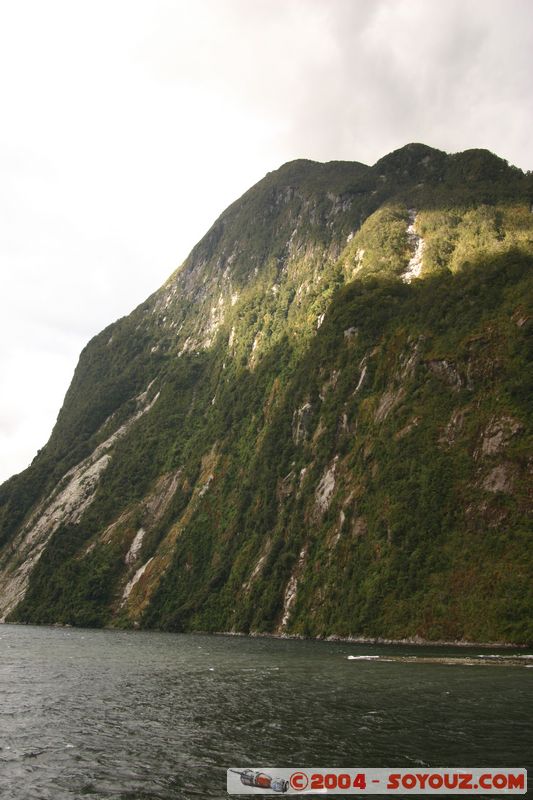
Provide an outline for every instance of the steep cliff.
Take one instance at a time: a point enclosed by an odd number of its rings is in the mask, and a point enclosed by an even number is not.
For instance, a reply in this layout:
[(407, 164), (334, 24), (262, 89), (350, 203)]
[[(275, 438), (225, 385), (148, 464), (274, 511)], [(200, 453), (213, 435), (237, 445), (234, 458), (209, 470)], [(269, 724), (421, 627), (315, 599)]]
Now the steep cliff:
[(168, 282), (127, 317), (108, 327), (85, 347), (51, 437), (29, 468), (0, 487), (0, 617), (19, 621), (328, 635), (522, 641), (533, 641), (530, 512), (531, 424), (530, 343), (533, 249), (533, 179), (485, 150), (449, 155), (422, 145), (409, 145), (368, 167), (358, 163), (294, 161), (268, 175), (225, 211)]

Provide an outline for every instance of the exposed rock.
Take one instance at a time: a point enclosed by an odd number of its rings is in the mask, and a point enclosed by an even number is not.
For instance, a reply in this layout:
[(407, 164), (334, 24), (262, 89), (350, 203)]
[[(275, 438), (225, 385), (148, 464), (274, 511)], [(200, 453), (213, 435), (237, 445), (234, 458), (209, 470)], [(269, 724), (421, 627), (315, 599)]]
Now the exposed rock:
[(199, 488), (198, 493), (198, 497), (202, 497), (205, 495), (209, 488), (212, 481), (213, 481), (214, 477), (213, 473), (212, 472), (207, 478), (207, 479), (203, 485)]
[(348, 340), (352, 340), (356, 338), (358, 334), (358, 329), (355, 327), (348, 327), (350, 328), (344, 330), (344, 339), (350, 341)]
[(365, 380), (367, 372), (367, 357), (365, 356), (361, 362), (359, 366), (361, 370), (358, 382), (353, 394), (357, 394), (360, 390)]
[(143, 541), (146, 531), (141, 527), (137, 532), (125, 557), (125, 565), (130, 566), (136, 561), (141, 549)]
[(416, 233), (415, 229), (417, 218), (417, 212), (413, 209), (409, 209), (409, 221), (407, 229), (407, 236), (408, 244), (412, 252), (412, 255), (404, 272), (401, 277), (404, 282), (409, 283), (415, 278), (421, 277), (423, 256), (425, 244), (423, 239)]
[(395, 439), (399, 440), (403, 438), (411, 432), (414, 428), (418, 426), (419, 421), (419, 417), (415, 416), (401, 429), (395, 434)]
[(128, 583), (124, 589), (122, 597), (122, 605), (126, 602), (130, 595), (133, 588), (138, 582), (141, 578), (150, 564), (154, 558), (150, 558), (147, 562), (136, 571), (134, 575)]
[(303, 468), (300, 471), (298, 482), (297, 497), (300, 497), (304, 483), (309, 472), (313, 465), (314, 464), (310, 464), (310, 465)]
[(357, 248), (355, 256), (355, 262), (352, 271), (352, 275), (354, 276), (360, 272), (363, 268), (363, 261), (365, 253), (365, 249), (361, 248)]
[(399, 366), (396, 374), (396, 378), (401, 381), (406, 381), (412, 377), (419, 362), (422, 349), (425, 337), (421, 336), (415, 340), (409, 340), (406, 352), (402, 353), (399, 358)]
[(290, 578), (286, 588), (283, 604), (283, 612), (281, 624), (282, 629), (286, 628), (292, 607), (296, 598), (298, 580), (296, 576), (292, 575)]
[[(215, 442), (210, 450), (203, 455), (201, 462), (200, 473), (187, 506), (177, 521), (172, 524), (165, 537), (160, 544), (156, 553), (146, 564), (143, 573), (143, 580), (132, 583), (127, 599), (127, 609), (129, 617), (133, 621), (139, 618), (172, 561), (173, 548), (183, 529), (190, 521), (200, 502), (202, 497), (212, 481), (219, 458), (217, 451), (217, 443)], [(187, 480), (183, 482), (183, 490), (191, 490)], [(190, 565), (185, 564), (185, 568), (190, 570)]]
[(459, 391), (463, 386), (465, 382), (461, 376), (454, 362), (444, 359), (439, 360), (430, 360), (425, 362), (428, 369), (440, 380), (450, 387), (455, 391)]
[(272, 545), (272, 541), (270, 538), (266, 540), (261, 552), (260, 556), (248, 580), (244, 583), (242, 587), (245, 593), (249, 592), (253, 583), (258, 576), (262, 573), (264, 565), (270, 552)]
[(468, 410), (464, 408), (462, 409), (454, 409), (454, 410), (446, 427), (439, 438), (439, 443), (450, 446), (454, 444), (464, 429), (464, 424)]
[(0, 563), (0, 583), (2, 590), (0, 597), (0, 622), (4, 621), (6, 617), (23, 598), (27, 588), (31, 572), (40, 558), (51, 537), (61, 524), (76, 524), (94, 499), (100, 479), (111, 459), (110, 451), (119, 440), (124, 437), (134, 423), (144, 414), (150, 410), (159, 397), (158, 392), (152, 400), (147, 400), (150, 386), (136, 398), (137, 410), (131, 417), (102, 443), (96, 447), (92, 454), (67, 472), (57, 486), (46, 499), (41, 502), (13, 541), (9, 550), (4, 550)]
[(522, 431), (524, 426), (518, 421), (509, 416), (500, 416), (492, 419), (481, 436), (481, 444), (475, 452), (475, 457), (488, 457), (499, 453), (505, 449), (511, 439), (520, 432)]
[(395, 407), (399, 405), (405, 396), (406, 392), (404, 388), (402, 387), (394, 390), (392, 389), (387, 390), (381, 397), (378, 407), (375, 413), (374, 418), (377, 423), (384, 421)]
[(315, 499), (316, 507), (319, 513), (324, 513), (330, 505), (335, 487), (335, 474), (338, 457), (336, 455), (332, 463), (325, 471), (317, 487), (315, 494)]
[(294, 470), (292, 470), (283, 478), (278, 481), (277, 491), (278, 501), (281, 502), (292, 494), (294, 490), (294, 486), (295, 476)]
[(294, 443), (297, 445), (304, 441), (307, 438), (312, 415), (312, 407), (311, 403), (307, 402), (294, 412), (292, 425), (293, 439)]
[[(400, 355), (397, 361), (397, 366), (392, 375), (391, 386), (381, 395), (374, 417), (376, 423), (384, 421), (395, 408), (400, 405), (406, 395), (406, 391), (405, 384), (412, 378), (417, 365), (420, 360), (421, 353), (424, 337), (420, 335), (415, 342), (414, 338), (409, 340), (407, 347)], [(363, 360), (366, 369), (366, 356)], [(362, 382), (360, 379), (356, 392)], [(374, 350), (371, 355), (374, 355)]]
[(482, 482), (482, 487), (487, 491), (494, 493), (502, 492), (507, 494), (512, 493), (516, 475), (516, 466), (510, 462), (505, 462), (492, 469)]
[(307, 553), (307, 547), (305, 544), (300, 552), (298, 561), (295, 569), (289, 580), (285, 591), (283, 603), (283, 610), (280, 628), (282, 631), (287, 627), (296, 598), (299, 577), (303, 570)]
[(181, 468), (174, 472), (168, 473), (160, 478), (157, 482), (154, 489), (147, 498), (143, 501), (144, 513), (143, 517), (151, 525), (157, 524), (163, 516), (167, 509), (180, 483), (182, 472)]
[[(109, 543), (120, 539), (125, 531), (131, 536), (131, 531), (134, 525), (134, 521), (141, 517), (142, 525), (131, 539), (130, 549), (125, 558), (126, 566), (132, 566), (137, 559), (147, 530), (150, 530), (161, 521), (180, 483), (182, 470), (180, 469), (175, 472), (164, 475), (159, 478), (150, 493), (140, 502), (123, 513), (98, 536), (92, 539), (83, 552), (84, 557), (100, 543)], [(184, 486), (184, 492), (189, 490)]]
[(530, 319), (529, 315), (521, 308), (518, 308), (514, 313), (512, 317), (513, 320), (517, 326), (517, 327), (522, 328)]

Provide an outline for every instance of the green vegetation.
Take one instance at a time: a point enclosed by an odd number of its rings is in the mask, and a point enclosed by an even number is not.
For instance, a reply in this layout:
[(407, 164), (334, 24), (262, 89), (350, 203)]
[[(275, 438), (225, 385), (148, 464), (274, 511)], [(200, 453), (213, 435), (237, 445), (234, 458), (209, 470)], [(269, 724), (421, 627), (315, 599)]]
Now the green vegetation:
[[(533, 295), (533, 180), (484, 150), (451, 156), (413, 144), (369, 167), (360, 164), (295, 161), (266, 177), (226, 211), (166, 285), (131, 314), (96, 337), (84, 351), (51, 439), (29, 470), (0, 488), (0, 565), (9, 577), (11, 545), (31, 509), (75, 466), (151, 400), (154, 404), (113, 444), (110, 461), (85, 512), (77, 522), (66, 520), (52, 535), (32, 573), (28, 592), (10, 617), (16, 620), (93, 625), (137, 625), (174, 630), (282, 631), (308, 636), (342, 635), (533, 642), (528, 455), (531, 451), (531, 299)], [(406, 284), (400, 279), (413, 253), (406, 227), (415, 214), (415, 232), (424, 239), (422, 279)], [(143, 531), (141, 549), (125, 563), (137, 531)], [(147, 568), (124, 600), (124, 588), (143, 564)]]

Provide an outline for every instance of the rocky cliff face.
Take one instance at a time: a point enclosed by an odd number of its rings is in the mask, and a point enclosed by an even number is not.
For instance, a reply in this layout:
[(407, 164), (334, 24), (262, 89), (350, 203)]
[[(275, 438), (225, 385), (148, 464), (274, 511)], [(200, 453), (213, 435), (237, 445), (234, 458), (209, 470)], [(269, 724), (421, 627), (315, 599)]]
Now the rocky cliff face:
[(328, 635), (532, 641), (531, 552), (527, 521), (530, 510), (529, 330), (533, 255), (533, 179), (484, 150), (450, 156), (422, 145), (410, 145), (369, 167), (357, 163), (295, 161), (268, 175), (225, 212), (168, 282), (130, 315), (109, 327), (85, 347), (50, 440), (28, 470), (0, 487), (0, 617), (18, 621)]

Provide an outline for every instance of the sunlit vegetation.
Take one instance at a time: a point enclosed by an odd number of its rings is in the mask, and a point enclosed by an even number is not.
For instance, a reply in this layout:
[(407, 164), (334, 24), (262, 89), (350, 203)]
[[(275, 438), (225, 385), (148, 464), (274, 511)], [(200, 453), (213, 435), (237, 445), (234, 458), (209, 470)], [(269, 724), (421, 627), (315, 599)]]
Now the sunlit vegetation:
[[(533, 295), (533, 181), (485, 150), (450, 157), (417, 144), (385, 158), (372, 169), (359, 164), (294, 162), (271, 174), (227, 210), (186, 261), (180, 292), (171, 296), (172, 280), (137, 310), (101, 333), (85, 348), (52, 437), (29, 470), (0, 488), (0, 536), (8, 543), (36, 501), (135, 412), (137, 396), (148, 388), (156, 403), (117, 444), (93, 502), (78, 524), (59, 527), (34, 570), (27, 596), (13, 614), (13, 619), (86, 625), (139, 625), (174, 630), (284, 631), (305, 636), (420, 636), (430, 639), (533, 641), (527, 459), (531, 444), (531, 299)], [(166, 569), (145, 607), (121, 606), (121, 592), (132, 573), (123, 562), (133, 534), (141, 525), (146, 530), (138, 565), (159, 554), (168, 533), (179, 528)], [(400, 279), (413, 252), (405, 231), (413, 212), (424, 246), (422, 278), (407, 285)], [(179, 474), (171, 503), (155, 522), (146, 500), (161, 475)], [(215, 319), (213, 308), (225, 309), (205, 346), (205, 319)], [(215, 465), (207, 482), (203, 465), (211, 452)], [(318, 501), (329, 471), (334, 487)], [(119, 518), (125, 520), (113, 536), (102, 536)], [(287, 599), (291, 578), (295, 597)]]

